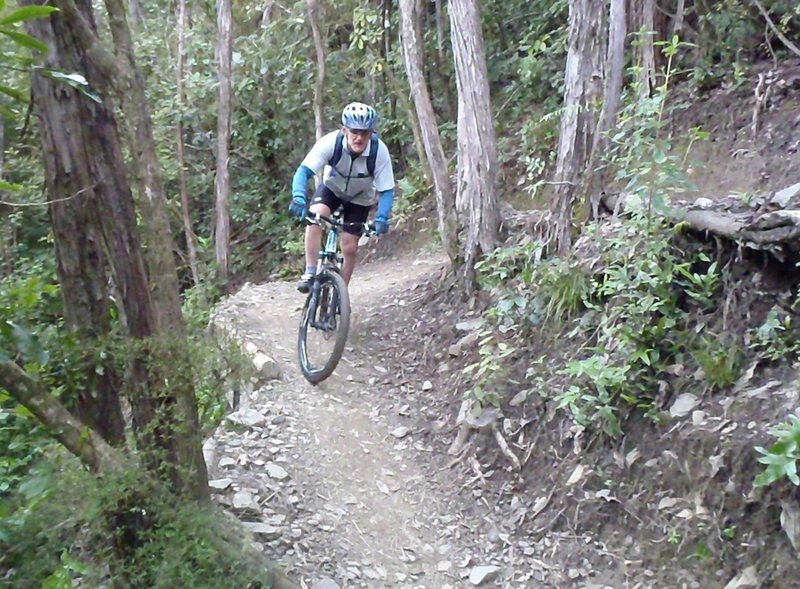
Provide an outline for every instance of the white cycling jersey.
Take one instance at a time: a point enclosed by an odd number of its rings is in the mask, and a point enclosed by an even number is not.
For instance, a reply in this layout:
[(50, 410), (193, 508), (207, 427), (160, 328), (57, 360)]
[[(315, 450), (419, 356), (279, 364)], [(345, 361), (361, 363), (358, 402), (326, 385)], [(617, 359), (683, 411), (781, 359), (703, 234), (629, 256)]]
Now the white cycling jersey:
[[(372, 138), (360, 156), (352, 157), (346, 144), (347, 140), (345, 135), (341, 157), (325, 176), (324, 183), (339, 199), (363, 206), (372, 206), (377, 200), (377, 193), (394, 188), (395, 184), (389, 151), (385, 144), (378, 139), (379, 143), (374, 170), (374, 177), (369, 175), (367, 167)], [(301, 164), (318, 174), (326, 167), (334, 154), (338, 133), (338, 130), (325, 135), (316, 142)]]

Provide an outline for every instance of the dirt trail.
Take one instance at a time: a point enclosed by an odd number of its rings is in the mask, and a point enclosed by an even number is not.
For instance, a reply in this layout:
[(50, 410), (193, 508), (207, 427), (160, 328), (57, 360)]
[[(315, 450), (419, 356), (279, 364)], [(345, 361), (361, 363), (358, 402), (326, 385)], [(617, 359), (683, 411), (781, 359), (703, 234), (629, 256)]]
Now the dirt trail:
[[(305, 382), (296, 365), (295, 344), (302, 298), (290, 283), (273, 283), (259, 286), (247, 285), (226, 303), (219, 313), (234, 324), (240, 336), (274, 358), (282, 371), (282, 378), (245, 396), (240, 413), (249, 414), (237, 428), (226, 427), (216, 437), (216, 450), (211, 463), (212, 476), (234, 481), (219, 498), (239, 510), (240, 519), (273, 522), (274, 530), (256, 529), (259, 541), (275, 532), (274, 539), (263, 544), (294, 577), (310, 588), (326, 575), (343, 587), (421, 587), (442, 589), (461, 586), (471, 569), (472, 561), (472, 551), (462, 549), (467, 532), (456, 509), (457, 495), (430, 477), (432, 449), (415, 438), (417, 415), (412, 415), (382, 358), (375, 356), (375, 340), (368, 328), (373, 321), (391, 321), (390, 307), (406, 303), (398, 295), (441, 273), (442, 259), (437, 256), (427, 261), (406, 259), (375, 263), (358, 269), (350, 289), (353, 309), (350, 340), (343, 359), (334, 375), (316, 388)], [(277, 477), (264, 476), (261, 472), (271, 465), (281, 466)], [(488, 576), (482, 585), (492, 586)], [(248, 493), (255, 501), (248, 506)]]

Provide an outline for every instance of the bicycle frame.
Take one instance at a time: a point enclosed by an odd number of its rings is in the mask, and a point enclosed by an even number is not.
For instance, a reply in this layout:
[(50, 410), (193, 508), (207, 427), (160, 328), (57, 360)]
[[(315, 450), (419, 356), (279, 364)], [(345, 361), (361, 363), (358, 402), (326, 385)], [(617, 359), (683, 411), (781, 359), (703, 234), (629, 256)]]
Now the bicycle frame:
[(343, 224), (339, 219), (339, 213), (335, 212), (332, 218), (328, 218), (321, 215), (317, 215), (324, 232), (324, 245), (319, 252), (317, 264), (317, 272), (318, 274), (325, 265), (335, 267), (338, 272), (343, 262), (343, 257), (340, 251), (340, 246), (339, 231)]
[[(316, 276), (320, 276), (325, 268), (340, 273), (343, 257), (340, 250), (339, 230), (345, 225), (340, 219), (340, 212), (338, 211), (329, 217), (316, 213), (308, 213), (307, 221), (320, 225), (324, 231), (323, 246), (319, 251)], [(335, 319), (329, 312), (328, 306), (333, 302), (325, 298), (320, 302), (321, 283), (315, 279), (311, 286), (309, 306), (313, 312), (312, 316), (317, 317), (316, 308), (321, 302), (323, 306), (318, 320), (314, 318), (311, 322), (312, 327), (326, 331), (333, 328)]]

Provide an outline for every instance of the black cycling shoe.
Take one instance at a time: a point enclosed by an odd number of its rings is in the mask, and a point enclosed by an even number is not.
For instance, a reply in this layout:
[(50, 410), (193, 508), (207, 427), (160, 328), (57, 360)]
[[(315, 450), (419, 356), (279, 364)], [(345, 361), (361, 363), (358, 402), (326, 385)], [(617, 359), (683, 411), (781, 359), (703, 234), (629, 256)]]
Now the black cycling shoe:
[(301, 279), (297, 282), (296, 287), (298, 291), (305, 294), (309, 292), (311, 288), (311, 284), (313, 281), (314, 275), (309, 273), (305, 273), (301, 275)]

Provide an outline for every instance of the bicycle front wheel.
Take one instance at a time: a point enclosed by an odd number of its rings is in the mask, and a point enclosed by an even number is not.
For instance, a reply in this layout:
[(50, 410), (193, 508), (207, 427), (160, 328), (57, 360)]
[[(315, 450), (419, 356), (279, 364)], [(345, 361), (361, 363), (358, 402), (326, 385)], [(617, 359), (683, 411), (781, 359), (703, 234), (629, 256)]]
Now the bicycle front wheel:
[(298, 358), (300, 367), (305, 378), (313, 384), (317, 384), (330, 376), (335, 369), (342, 355), (348, 335), (350, 318), (350, 303), (347, 287), (342, 277), (335, 271), (323, 270), (316, 278), (302, 312), (298, 336)]

